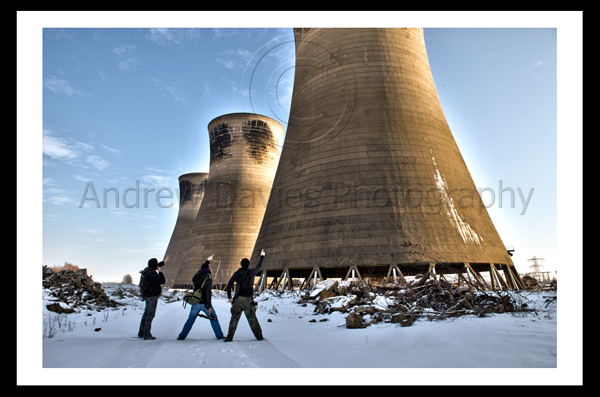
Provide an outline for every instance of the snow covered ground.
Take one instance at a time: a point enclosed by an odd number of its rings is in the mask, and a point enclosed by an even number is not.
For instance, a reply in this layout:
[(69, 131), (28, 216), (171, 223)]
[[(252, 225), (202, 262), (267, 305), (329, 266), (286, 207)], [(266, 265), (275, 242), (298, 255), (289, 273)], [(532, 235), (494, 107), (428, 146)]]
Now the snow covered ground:
[[(265, 339), (259, 342), (255, 339), (243, 314), (233, 342), (227, 343), (215, 338), (208, 320), (199, 318), (185, 341), (176, 340), (190, 310), (178, 302), (160, 301), (152, 328), (156, 340), (145, 341), (136, 337), (144, 305), (140, 299), (122, 298), (124, 306), (99, 312), (83, 310), (78, 313), (56, 315), (43, 308), (41, 346), (31, 343), (32, 356), (19, 352), (18, 360), (32, 360), (31, 370), (36, 369), (36, 346), (41, 350), (40, 371), (34, 376), (21, 372), (18, 377), (25, 384), (204, 384), (227, 385), (243, 384), (394, 385), (467, 384), (579, 384), (578, 374), (569, 374), (570, 370), (579, 368), (582, 363), (569, 361), (570, 351), (560, 350), (557, 340), (557, 299), (547, 306), (548, 296), (556, 296), (556, 291), (528, 293), (531, 304), (538, 308), (537, 313), (519, 314), (492, 314), (486, 317), (465, 316), (443, 321), (418, 320), (411, 327), (401, 327), (397, 324), (382, 323), (361, 329), (345, 328), (345, 315), (339, 312), (321, 315), (315, 314), (313, 305), (297, 305), (298, 293), (287, 292), (280, 295), (268, 290), (256, 299), (259, 303), (257, 313)], [(222, 330), (227, 333), (230, 305), (224, 297), (217, 294), (213, 299)], [(105, 285), (104, 290), (120, 288), (118, 284)], [(223, 369), (239, 369), (234, 372)]]

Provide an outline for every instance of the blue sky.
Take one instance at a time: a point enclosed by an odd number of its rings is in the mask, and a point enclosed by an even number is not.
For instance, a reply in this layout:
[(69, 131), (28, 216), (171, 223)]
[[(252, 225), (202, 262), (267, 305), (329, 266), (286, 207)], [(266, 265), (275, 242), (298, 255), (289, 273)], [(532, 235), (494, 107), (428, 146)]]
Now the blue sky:
[[(46, 13), (24, 13), (30, 18), (19, 33), (31, 60), (19, 68), (18, 129), (18, 180), (30, 182), (18, 191), (31, 209), (18, 211), (18, 240), (33, 239), (33, 251), (18, 244), (20, 258), (31, 257), (28, 266), (37, 272), (40, 260), (44, 265), (62, 265), (65, 261), (87, 269), (96, 281), (120, 281), (126, 273), (136, 277), (150, 257), (163, 257), (176, 221), (178, 177), (184, 173), (209, 171), (208, 122), (221, 114), (243, 111), (257, 112), (282, 121), (285, 126), (293, 82), (293, 26), (323, 26), (323, 20), (317, 16), (284, 14), (279, 18), (254, 18), (255, 23), (268, 23), (268, 28), (248, 27), (248, 18), (225, 18), (238, 13), (187, 13), (151, 14), (149, 19), (132, 19), (130, 14), (83, 13), (79, 15)], [(579, 163), (577, 143), (581, 143), (581, 124), (560, 120), (580, 120), (580, 81), (567, 80), (579, 75), (563, 72), (557, 77), (557, 64), (573, 67), (562, 55), (578, 48), (563, 45), (565, 38), (578, 37), (578, 20), (564, 14), (453, 14), (451, 21), (445, 13), (403, 14), (376, 13), (371, 20), (389, 26), (424, 26), (429, 60), (444, 112), (460, 149), (504, 243), (515, 247), (514, 262), (521, 273), (529, 271), (528, 257), (544, 257), (545, 271), (560, 268), (561, 250), (574, 243), (580, 247), (579, 210)], [(352, 12), (337, 20), (335, 26), (361, 26), (362, 20)], [(109, 190), (105, 209), (102, 191), (106, 188), (118, 190), (119, 208), (115, 208), (115, 193)], [(92, 183), (102, 208), (97, 208), (92, 196)], [(558, 192), (569, 188), (561, 202)], [(556, 215), (560, 203), (567, 211)], [(30, 80), (20, 77), (31, 69)], [(556, 226), (565, 220), (567, 229)], [(26, 224), (30, 232), (22, 233)]]

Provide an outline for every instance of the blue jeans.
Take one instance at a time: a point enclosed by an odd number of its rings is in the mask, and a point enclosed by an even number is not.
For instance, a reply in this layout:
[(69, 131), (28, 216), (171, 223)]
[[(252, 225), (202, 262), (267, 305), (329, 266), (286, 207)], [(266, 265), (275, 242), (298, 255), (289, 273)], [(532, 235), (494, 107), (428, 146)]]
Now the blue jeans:
[[(204, 304), (195, 304), (191, 306), (189, 315), (187, 320), (179, 336), (180, 339), (185, 339), (189, 333), (195, 321), (196, 321), (197, 315), (201, 311), (207, 315), (209, 315), (208, 310)], [(222, 339), (224, 336), (221, 329), (214, 306), (211, 308), (212, 316), (218, 320), (208, 320), (210, 323), (214, 333), (217, 339)]]

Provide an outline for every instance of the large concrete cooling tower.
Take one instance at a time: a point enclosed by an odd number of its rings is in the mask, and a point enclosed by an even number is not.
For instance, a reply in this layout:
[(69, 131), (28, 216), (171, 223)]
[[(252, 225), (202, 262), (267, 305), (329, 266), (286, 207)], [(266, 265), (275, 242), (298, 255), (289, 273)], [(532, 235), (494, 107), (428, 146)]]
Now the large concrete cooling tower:
[(272, 192), (252, 258), (255, 262), (262, 248), (267, 254), (263, 267), (269, 276), (279, 276), (285, 269), (293, 277), (305, 277), (317, 267), (324, 277), (344, 277), (352, 269), (371, 276), (388, 274), (392, 268), (401, 270), (405, 276), (427, 271), (435, 264), (437, 273), (464, 268), (486, 271), (492, 266), (514, 266), (484, 206), (444, 116), (429, 66), (422, 29), (372, 29), (316, 28), (294, 30), (296, 45), (296, 62), (293, 95), (286, 137)]
[(204, 196), (208, 178), (208, 173), (188, 173), (179, 177), (179, 196), (180, 196), (178, 217), (168, 246), (164, 257), (169, 256), (169, 262), (162, 270), (166, 280), (165, 286), (169, 287), (173, 286), (180, 267), (183, 264), (188, 242), (189, 236)]
[(207, 188), (188, 241), (188, 248), (184, 263), (179, 269), (175, 282), (175, 287), (189, 287), (193, 276), (208, 257), (215, 254), (210, 266), (214, 284), (225, 284), (233, 272), (238, 269), (242, 258), (250, 258), (261, 224), (279, 159), (284, 132), (283, 126), (271, 118), (251, 113), (235, 113), (221, 116), (211, 121), (208, 126), (210, 142), (210, 164)]

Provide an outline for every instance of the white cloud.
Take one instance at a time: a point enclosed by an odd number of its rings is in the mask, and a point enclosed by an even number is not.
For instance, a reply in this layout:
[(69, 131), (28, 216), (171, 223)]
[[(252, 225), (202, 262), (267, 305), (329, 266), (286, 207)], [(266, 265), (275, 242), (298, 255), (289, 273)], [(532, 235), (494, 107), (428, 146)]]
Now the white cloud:
[(118, 68), (123, 71), (127, 72), (136, 70), (137, 62), (137, 60), (133, 58), (129, 58), (127, 59), (122, 61), (118, 63)]
[(186, 98), (179, 88), (178, 88), (171, 84), (167, 83), (155, 78), (152, 78), (152, 80), (156, 86), (166, 91), (173, 96), (173, 98), (179, 102), (185, 102)]
[(88, 178), (86, 178), (80, 175), (74, 175), (74, 178), (79, 181), (88, 183), (87, 182), (91, 180)]
[(50, 214), (44, 213), (43, 216), (44, 221), (48, 221), (57, 222), (61, 218), (59, 215), (55, 214)]
[(135, 45), (120, 45), (112, 50), (119, 55), (123, 55), (131, 52), (136, 48)]
[(225, 37), (229, 37), (237, 34), (237, 33), (236, 29), (228, 28), (215, 28), (211, 31), (213, 31), (214, 37), (218, 38)]
[(230, 69), (237, 67), (244, 67), (248, 62), (251, 58), (253, 54), (249, 51), (245, 49), (239, 49), (235, 50), (229, 50), (221, 53), (219, 58), (217, 58), (217, 61), (222, 64), (225, 68)]
[(58, 94), (65, 94), (70, 97), (74, 97), (83, 96), (83, 93), (76, 89), (72, 87), (70, 83), (67, 80), (59, 79), (55, 76), (51, 76), (51, 77), (44, 79), (44, 87)]
[(188, 41), (193, 41), (201, 39), (201, 35), (200, 30), (189, 28), (151, 28), (146, 36), (147, 39), (162, 46), (173, 44), (178, 45), (182, 45)]
[[(85, 163), (101, 171), (109, 167), (110, 163), (98, 155), (92, 154), (84, 155), (88, 152), (94, 150), (94, 146), (89, 144), (72, 139), (58, 136), (55, 132), (49, 129), (43, 129), (43, 155), (55, 160), (62, 161), (70, 165), (86, 167), (88, 166), (80, 161), (84, 158)], [(81, 180), (82, 177), (75, 176), (76, 179)], [(50, 179), (48, 183), (52, 182)]]
[(152, 174), (154, 175), (145, 175), (141, 177), (142, 181), (149, 184), (150, 186), (167, 187), (172, 184), (174, 178), (170, 177), (161, 175)]
[(63, 189), (55, 188), (49, 188), (44, 190), (43, 197), (43, 201), (46, 202), (57, 205), (70, 204), (75, 204), (75, 200), (70, 196), (69, 192)]
[(54, 159), (63, 160), (72, 160), (77, 158), (80, 155), (70, 147), (69, 143), (64, 139), (44, 134), (43, 139), (43, 154), (44, 154)]
[(74, 160), (80, 157), (80, 153), (94, 149), (94, 146), (81, 142), (75, 141), (71, 139), (59, 137), (53, 134), (55, 133), (48, 129), (43, 129), (43, 154), (48, 156), (55, 160), (68, 161)]
[(247, 39), (256, 38), (260, 40), (268, 30), (263, 28), (213, 28), (212, 31), (214, 39), (219, 39), (223, 37), (230, 37), (237, 36), (243, 40)]
[(137, 70), (138, 61), (137, 57), (131, 55), (133, 51), (136, 47), (133, 45), (123, 45), (122, 44), (112, 50), (123, 59), (118, 63), (118, 68), (123, 71), (128, 72)]
[(123, 150), (110, 147), (107, 146), (103, 144), (100, 144), (101, 147), (105, 150), (111, 153), (117, 154), (121, 154), (125, 152)]
[(107, 168), (110, 164), (109, 162), (101, 158), (100, 156), (96, 155), (88, 155), (85, 159), (86, 162), (91, 165), (95, 168), (101, 171)]
[(205, 97), (205, 98), (210, 96), (212, 91), (211, 88), (210, 83), (208, 82), (202, 82), (200, 85), (200, 91), (202, 92), (202, 96)]
[(134, 211), (128, 210), (130, 209), (124, 210), (117, 209), (110, 211), (110, 214), (118, 217), (124, 219), (138, 222), (143, 221), (155, 221), (159, 219), (156, 215), (145, 212), (142, 213)]
[(236, 65), (234, 61), (230, 59), (228, 60), (218, 58), (217, 61), (222, 64), (225, 68), (229, 69), (233, 69), (235, 66)]

